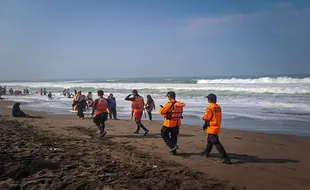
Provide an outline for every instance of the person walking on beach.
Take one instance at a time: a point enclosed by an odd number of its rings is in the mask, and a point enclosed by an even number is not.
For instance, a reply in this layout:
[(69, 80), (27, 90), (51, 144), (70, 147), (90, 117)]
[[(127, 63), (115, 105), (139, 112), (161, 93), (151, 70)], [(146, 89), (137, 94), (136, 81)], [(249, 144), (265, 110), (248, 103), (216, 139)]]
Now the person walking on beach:
[(174, 156), (176, 153), (178, 148), (177, 141), (179, 133), (179, 128), (181, 125), (181, 119), (183, 119), (182, 112), (183, 114), (183, 107), (185, 107), (185, 104), (181, 102), (177, 102), (176, 100), (176, 96), (175, 92), (171, 91), (169, 91), (166, 96), (167, 97), (168, 97), (169, 102), (164, 106), (160, 105), (161, 109), (160, 107), (159, 113), (160, 115), (164, 115), (165, 119), (161, 130), (161, 135), (163, 139), (167, 145), (170, 149), (170, 154), (171, 152)]
[(203, 119), (205, 122), (203, 128), (207, 133), (208, 135), (207, 140), (207, 144), (206, 148), (202, 153), (203, 156), (207, 158), (209, 155), (214, 145), (221, 155), (221, 159), (220, 162), (222, 163), (231, 164), (231, 161), (219, 139), (218, 134), (219, 134), (222, 120), (222, 112), (221, 108), (217, 103), (217, 98), (215, 94), (210, 94), (206, 97), (207, 99), (210, 104), (206, 109), (206, 111), (203, 117)]
[(100, 136), (102, 137), (106, 135), (105, 126), (105, 122), (107, 121), (108, 117), (109, 104), (108, 100), (103, 97), (104, 93), (102, 90), (99, 90), (98, 92), (98, 96), (99, 98), (95, 100), (93, 109), (92, 114), (92, 118), (95, 113), (95, 117), (93, 118), (93, 122), (95, 123), (98, 128), (100, 132)]
[(138, 134), (139, 134), (139, 131), (141, 127), (144, 131), (145, 132), (144, 135), (145, 137), (148, 133), (150, 131), (146, 128), (144, 126), (141, 121), (144, 109), (144, 98), (139, 95), (137, 90), (133, 90), (131, 95), (130, 93), (125, 99), (125, 100), (130, 101), (132, 102), (132, 106), (134, 114), (136, 125), (137, 123), (137, 130), (133, 133)]
[(147, 95), (147, 101), (145, 107), (146, 110), (148, 114), (149, 120), (152, 121), (152, 111), (155, 110), (155, 105), (154, 101), (150, 95)]
[(110, 94), (108, 98), (109, 106), (110, 113), (109, 115), (111, 120), (113, 115), (113, 117), (116, 121), (117, 120), (117, 116), (116, 105), (116, 100), (114, 96), (113, 98), (113, 94)]

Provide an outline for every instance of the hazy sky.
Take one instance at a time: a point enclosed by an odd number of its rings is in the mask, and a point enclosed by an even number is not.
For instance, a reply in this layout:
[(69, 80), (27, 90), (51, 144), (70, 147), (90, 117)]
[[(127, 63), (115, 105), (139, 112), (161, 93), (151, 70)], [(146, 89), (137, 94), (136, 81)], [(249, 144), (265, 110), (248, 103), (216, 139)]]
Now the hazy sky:
[(23, 79), (92, 78), (174, 76), (196, 76), (274, 74), (310, 74), (310, 1), (305, 0), (285, 1), (259, 0), (131, 0), (20, 0), (0, 0), (0, 80)]

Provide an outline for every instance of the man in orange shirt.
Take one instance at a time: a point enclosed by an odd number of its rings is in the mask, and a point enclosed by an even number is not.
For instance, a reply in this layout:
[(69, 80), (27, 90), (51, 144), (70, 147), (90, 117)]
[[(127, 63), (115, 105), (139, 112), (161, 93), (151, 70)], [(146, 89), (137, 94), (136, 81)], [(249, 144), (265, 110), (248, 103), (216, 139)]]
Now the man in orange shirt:
[(108, 117), (109, 107), (109, 103), (106, 98), (103, 97), (104, 93), (102, 90), (99, 90), (98, 93), (98, 99), (95, 100), (92, 113), (93, 114), (91, 114), (93, 118), (94, 113), (95, 114), (95, 118), (94, 116), (93, 121), (96, 125), (100, 132), (100, 136), (103, 137), (106, 135), (105, 126), (105, 122), (107, 121)]
[(125, 99), (125, 100), (130, 101), (132, 102), (132, 106), (134, 114), (136, 125), (137, 123), (137, 130), (133, 133), (138, 134), (139, 134), (139, 131), (141, 127), (144, 131), (144, 135), (145, 137), (148, 133), (150, 131), (146, 128), (144, 126), (141, 122), (142, 117), (144, 109), (144, 101), (143, 97), (139, 95), (137, 90), (133, 90), (131, 95), (130, 93)]
[(210, 105), (207, 107), (206, 112), (203, 117), (203, 119), (205, 122), (203, 129), (207, 131), (208, 136), (206, 149), (202, 152), (203, 156), (207, 158), (209, 155), (214, 145), (221, 155), (221, 158), (220, 162), (222, 163), (231, 164), (231, 161), (226, 152), (219, 139), (218, 134), (219, 134), (222, 120), (222, 113), (221, 108), (217, 103), (216, 105), (217, 99), (217, 98), (215, 94), (210, 94), (205, 98), (207, 98)]
[(159, 111), (159, 114), (164, 115), (165, 119), (163, 126), (161, 130), (161, 135), (163, 139), (167, 145), (170, 149), (170, 151), (174, 156), (176, 153), (177, 148), (178, 150), (177, 140), (179, 133), (179, 128), (181, 124), (181, 123), (183, 108), (185, 105), (184, 103), (175, 101), (176, 96), (175, 92), (171, 91), (169, 91), (166, 96), (168, 97), (169, 102), (164, 106), (160, 105), (161, 107)]

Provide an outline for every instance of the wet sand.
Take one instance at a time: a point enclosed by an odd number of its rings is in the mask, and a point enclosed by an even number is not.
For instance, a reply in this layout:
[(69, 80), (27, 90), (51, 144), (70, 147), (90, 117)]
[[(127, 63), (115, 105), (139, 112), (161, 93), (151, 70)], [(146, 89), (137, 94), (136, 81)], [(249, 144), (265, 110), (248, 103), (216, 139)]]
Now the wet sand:
[(148, 136), (134, 135), (135, 125), (134, 121), (117, 121), (111, 120), (107, 121), (107, 134), (104, 138), (100, 138), (97, 129), (90, 119), (81, 120), (73, 115), (51, 115), (46, 113), (25, 111), (27, 113), (44, 117), (40, 119), (13, 118), (10, 116), (11, 110), (5, 107), (14, 104), (11, 102), (0, 101), (1, 150), (0, 159), (0, 172), (1, 178), (0, 189), (19, 189), (98, 189), (98, 187), (108, 187), (114, 189), (252, 189), (271, 189), (275, 190), (286, 189), (310, 189), (310, 166), (309, 162), (310, 156), (310, 138), (281, 135), (273, 135), (227, 130), (222, 130), (220, 137), (223, 144), (233, 161), (232, 165), (221, 164), (217, 162), (219, 158), (215, 148), (211, 158), (203, 158), (199, 154), (206, 146), (206, 135), (200, 128), (187, 125), (182, 125), (179, 138), (179, 151), (176, 156), (170, 155), (167, 148), (160, 135), (161, 124), (154, 122), (144, 121), (145, 126), (149, 128), (150, 132)]

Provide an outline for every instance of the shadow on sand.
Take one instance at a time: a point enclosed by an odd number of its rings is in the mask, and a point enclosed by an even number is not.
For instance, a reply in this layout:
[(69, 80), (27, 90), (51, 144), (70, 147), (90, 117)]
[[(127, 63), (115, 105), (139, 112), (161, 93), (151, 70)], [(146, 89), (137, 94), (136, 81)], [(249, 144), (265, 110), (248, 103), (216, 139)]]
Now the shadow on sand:
[[(281, 158), (260, 158), (256, 156), (244, 154), (242, 154), (228, 153), (228, 155), (232, 160), (233, 164), (237, 164), (252, 163), (273, 163), (277, 164), (286, 163), (298, 163), (301, 161), (296, 160)], [(177, 156), (181, 156), (182, 157), (187, 158), (191, 156), (197, 155), (201, 156), (201, 153), (178, 153)], [(211, 152), (210, 157), (212, 158), (216, 158), (220, 159), (220, 155), (218, 154), (212, 154)]]
[[(160, 133), (150, 133), (145, 136), (144, 137), (142, 131), (140, 134), (136, 134), (132, 135), (131, 134), (117, 135), (107, 135), (108, 137), (113, 138), (162, 138)], [(191, 137), (195, 135), (183, 134), (179, 134), (179, 137)]]

